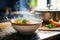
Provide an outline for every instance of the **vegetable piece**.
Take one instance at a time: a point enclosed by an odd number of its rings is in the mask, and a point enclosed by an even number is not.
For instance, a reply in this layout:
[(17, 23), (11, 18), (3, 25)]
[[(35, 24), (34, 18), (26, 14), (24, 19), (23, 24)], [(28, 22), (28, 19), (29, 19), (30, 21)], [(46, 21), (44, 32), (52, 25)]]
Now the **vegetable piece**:
[(59, 27), (60, 25), (60, 24), (52, 19), (48, 20), (50, 21), (50, 23), (54, 25)]
[(49, 24), (45, 26), (48, 28), (55, 28), (57, 27), (51, 24)]
[(59, 27), (60, 27), (60, 24), (57, 24), (54, 26)]
[(22, 21), (19, 19), (18, 18), (15, 22), (15, 24), (22, 24)]
[(22, 22), (24, 24), (26, 24), (28, 21), (29, 20), (23, 19)]

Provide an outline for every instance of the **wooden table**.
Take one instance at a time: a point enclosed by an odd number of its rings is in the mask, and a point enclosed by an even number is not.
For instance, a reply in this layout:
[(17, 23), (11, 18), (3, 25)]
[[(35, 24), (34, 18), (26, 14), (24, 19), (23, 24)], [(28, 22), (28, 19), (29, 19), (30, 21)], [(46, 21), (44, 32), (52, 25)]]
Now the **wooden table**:
[[(60, 36), (57, 35), (60, 35), (60, 32), (58, 31), (41, 31), (37, 30), (36, 32), (38, 33), (39, 37), (43, 40), (49, 40), (47, 39), (52, 40), (54, 40), (56, 38), (60, 37)], [(3, 27), (5, 28), (2, 33), (1, 31), (0, 33), (0, 37), (5, 37), (3, 36), (8, 35), (12, 33), (16, 32), (13, 28), (9, 22), (5, 23), (2, 23), (7, 25), (6, 29), (4, 26), (4, 24)], [(2, 24), (0, 24), (0, 28), (1, 26)]]

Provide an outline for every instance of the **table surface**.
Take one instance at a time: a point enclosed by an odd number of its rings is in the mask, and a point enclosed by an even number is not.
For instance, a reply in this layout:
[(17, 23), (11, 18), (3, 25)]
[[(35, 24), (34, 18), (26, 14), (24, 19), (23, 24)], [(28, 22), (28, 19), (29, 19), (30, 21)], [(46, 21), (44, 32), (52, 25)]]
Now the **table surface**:
[[(58, 31), (40, 31), (38, 30), (36, 31), (40, 37), (40, 39), (45, 39), (56, 35), (60, 34), (60, 32)], [(3, 36), (8, 35), (12, 33), (16, 32), (10, 24), (8, 27), (7, 26), (5, 30), (2, 31), (4, 32), (0, 32), (0, 37), (5, 37)]]

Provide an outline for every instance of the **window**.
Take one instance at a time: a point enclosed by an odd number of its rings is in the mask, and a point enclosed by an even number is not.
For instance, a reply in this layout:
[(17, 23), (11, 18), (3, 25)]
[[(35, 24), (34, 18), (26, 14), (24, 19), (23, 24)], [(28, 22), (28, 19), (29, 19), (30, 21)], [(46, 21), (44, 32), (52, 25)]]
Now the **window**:
[(37, 9), (42, 9), (40, 10), (47, 9), (47, 0), (38, 0), (37, 7)]
[(56, 7), (57, 3), (56, 1), (58, 0), (51, 0), (51, 5), (50, 9), (52, 9), (56, 10), (57, 9), (57, 5)]
[(60, 10), (60, 0), (55, 1), (57, 2), (57, 5), (56, 5), (59, 10)]
[[(47, 10), (48, 9), (47, 4), (48, 1), (46, 0), (38, 0), (38, 4), (37, 2), (38, 6), (37, 4), (37, 10)], [(60, 10), (60, 0), (50, 0), (50, 9), (53, 10), (58, 10), (56, 9)]]

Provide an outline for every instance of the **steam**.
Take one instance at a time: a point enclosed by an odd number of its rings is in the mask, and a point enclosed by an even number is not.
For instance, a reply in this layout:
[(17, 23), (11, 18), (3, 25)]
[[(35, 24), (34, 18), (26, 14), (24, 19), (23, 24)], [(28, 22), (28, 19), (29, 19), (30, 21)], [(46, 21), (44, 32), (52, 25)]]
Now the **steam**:
[[(20, 7), (19, 5), (20, 15), (19, 14), (18, 18), (23, 19), (32, 20), (41, 22), (39, 21), (43, 21), (42, 20), (37, 18), (39, 16), (35, 17), (35, 15), (30, 13), (30, 8), (28, 3), (32, 0), (21, 0), (19, 1)], [(23, 17), (20, 17), (21, 14)], [(15, 18), (16, 20), (16, 17)]]
[(20, 2), (20, 6), (19, 10), (22, 11), (29, 11), (30, 9), (29, 5), (27, 4), (31, 1), (29, 0), (20, 0), (19, 4)]

